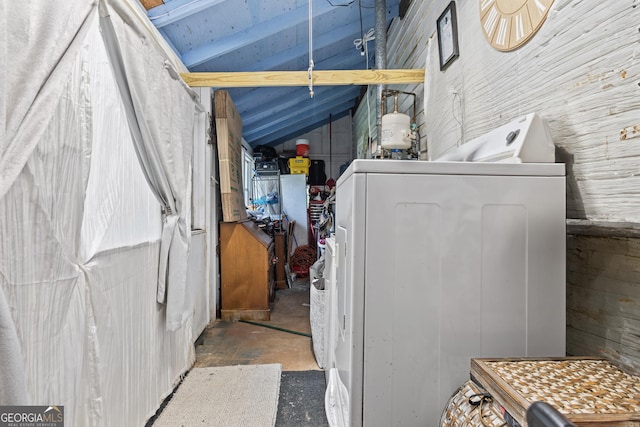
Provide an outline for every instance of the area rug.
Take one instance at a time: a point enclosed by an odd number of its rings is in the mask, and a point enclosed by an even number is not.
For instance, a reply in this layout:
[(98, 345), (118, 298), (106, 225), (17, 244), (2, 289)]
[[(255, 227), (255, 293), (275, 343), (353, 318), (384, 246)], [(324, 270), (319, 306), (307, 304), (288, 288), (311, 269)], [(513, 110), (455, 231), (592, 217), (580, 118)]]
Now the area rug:
[(154, 427), (206, 426), (211, 427), (273, 427), (276, 421), (282, 368), (280, 364), (269, 364), (265, 365), (242, 365), (222, 367), (195, 368), (191, 370), (164, 409), (153, 424)]

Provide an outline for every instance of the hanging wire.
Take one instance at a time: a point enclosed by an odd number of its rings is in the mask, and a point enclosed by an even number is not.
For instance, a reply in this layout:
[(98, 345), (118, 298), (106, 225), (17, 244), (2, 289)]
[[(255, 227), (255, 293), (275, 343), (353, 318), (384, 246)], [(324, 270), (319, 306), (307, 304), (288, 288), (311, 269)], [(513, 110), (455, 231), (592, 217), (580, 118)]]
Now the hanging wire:
[(313, 87), (313, 70), (314, 66), (313, 57), (313, 12), (312, 1), (314, 0), (309, 0), (309, 57), (308, 80), (308, 84), (310, 97), (313, 98), (314, 94)]
[(355, 39), (353, 43), (356, 49), (360, 50), (362, 56), (367, 56), (367, 69), (368, 67), (368, 42), (375, 40), (375, 32), (373, 27), (366, 32), (361, 39)]
[[(463, 119), (462, 116), (463, 111), (462, 108), (462, 99), (458, 92), (456, 91), (452, 100), (452, 117), (457, 123), (460, 127), (461, 131), (460, 132), (460, 138), (456, 141), (456, 145), (459, 146), (463, 143), (464, 139), (464, 127), (461, 120)], [(460, 119), (456, 115), (456, 99), (459, 105), (460, 111)]]
[(360, 0), (358, 0), (359, 19), (360, 21), (360, 31), (361, 39), (364, 39), (363, 20), (362, 15), (362, 1)]
[[(354, 39), (354, 44), (355, 48), (359, 50), (362, 56), (365, 56), (366, 65), (365, 68), (369, 70), (368, 42), (375, 40), (375, 31), (373, 28), (369, 29), (365, 34), (363, 30), (362, 7), (362, 0), (359, 0), (358, 4), (360, 17), (361, 39)], [(371, 134), (371, 113), (369, 96), (369, 92), (370, 86), (368, 86), (366, 94), (367, 112), (367, 116), (369, 135)]]

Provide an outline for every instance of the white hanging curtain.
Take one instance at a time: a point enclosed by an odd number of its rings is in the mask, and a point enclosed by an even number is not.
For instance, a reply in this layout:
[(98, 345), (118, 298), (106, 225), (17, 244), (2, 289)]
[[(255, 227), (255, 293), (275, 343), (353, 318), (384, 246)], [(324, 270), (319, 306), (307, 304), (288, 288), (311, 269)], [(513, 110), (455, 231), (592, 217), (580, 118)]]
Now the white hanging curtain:
[[(171, 208), (173, 224), (161, 226), (160, 206), (143, 172), (134, 149), (134, 138), (99, 27), (98, 1), (76, 0), (57, 2), (0, 0), (0, 55), (10, 61), (0, 60), (0, 307), (0, 404), (64, 404), (66, 420), (72, 425), (143, 425), (195, 359), (192, 322), (195, 308), (185, 300), (184, 287), (190, 213), (190, 154), (197, 103), (192, 98), (192, 92), (178, 77), (179, 62), (149, 22), (137, 0), (108, 0), (101, 5), (111, 14), (110, 23), (116, 31), (121, 60), (140, 137), (145, 147), (151, 141), (158, 157), (151, 160), (164, 175), (163, 205)], [(174, 238), (165, 244), (169, 270), (164, 307), (156, 302), (162, 227)]]
[[(52, 117), (51, 111), (56, 108), (81, 45), (91, 25), (97, 3), (84, 0), (71, 0), (63, 2), (51, 2), (31, 1), (20, 2), (0, 0), (0, 83), (0, 201), (4, 197), (15, 182), (45, 132)], [(0, 404), (24, 404), (28, 402), (22, 349), (5, 292), (0, 286)]]
[(71, 0), (60, 2), (45, 2), (34, 0), (22, 2), (2, 0), (4, 10), (1, 30), (6, 38), (2, 61), (5, 68), (3, 86), (0, 91), (4, 96), (4, 104), (12, 107), (1, 110), (4, 138), (0, 139), (0, 199), (3, 197), (22, 169), (38, 141), (51, 117), (49, 113), (56, 105), (79, 49), (89, 29), (97, 1)]
[[(122, 3), (109, 0), (100, 0), (99, 6), (101, 30), (125, 110), (136, 152), (146, 178), (163, 209), (163, 218), (158, 277), (157, 302), (167, 304), (167, 330), (174, 330), (182, 326), (189, 313), (185, 305), (186, 271), (190, 238), (190, 167), (191, 145), (183, 141), (192, 141), (196, 113), (193, 100), (196, 96), (181, 80), (175, 66), (146, 48), (145, 44), (157, 42), (145, 39), (135, 27), (136, 20), (126, 19), (136, 10), (125, 7)], [(157, 103), (160, 96), (163, 104), (174, 106), (170, 111)], [(158, 61), (164, 62), (164, 69), (158, 67)]]
[(10, 309), (8, 305), (3, 291), (0, 288), (0, 395), (0, 405), (24, 405), (28, 404), (25, 376), (20, 343), (11, 314)]
[[(23, 364), (21, 354), (21, 348), (13, 320), (4, 293), (0, 287), (0, 405), (23, 405), (28, 404)], [(0, 63), (0, 149), (0, 170), (4, 169), (1, 165), (4, 165), (4, 159), (6, 123), (6, 83), (7, 61), (3, 59)], [(0, 0), (0, 58), (7, 58), (7, 14), (5, 0)]]

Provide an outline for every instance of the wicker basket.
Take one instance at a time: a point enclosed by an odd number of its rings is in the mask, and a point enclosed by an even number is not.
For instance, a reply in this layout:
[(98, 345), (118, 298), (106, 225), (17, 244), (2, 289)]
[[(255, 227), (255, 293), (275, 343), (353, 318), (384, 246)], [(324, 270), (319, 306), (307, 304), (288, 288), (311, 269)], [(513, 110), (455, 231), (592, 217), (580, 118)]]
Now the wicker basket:
[(537, 401), (543, 401), (553, 406), (577, 426), (609, 426), (640, 427), (640, 377), (625, 372), (606, 360), (597, 358), (557, 358), (555, 359), (472, 359), (471, 368), (471, 375), (474, 380), (489, 392), (498, 404), (502, 405), (511, 416), (523, 426), (526, 426), (526, 411), (531, 404)]
[[(472, 381), (467, 381), (450, 399), (441, 417), (440, 423), (440, 427), (500, 427), (505, 425), (504, 421), (497, 406), (491, 398), (482, 400), (482, 398), (472, 397), (487, 392)], [(471, 401), (477, 402), (478, 404), (472, 404)]]

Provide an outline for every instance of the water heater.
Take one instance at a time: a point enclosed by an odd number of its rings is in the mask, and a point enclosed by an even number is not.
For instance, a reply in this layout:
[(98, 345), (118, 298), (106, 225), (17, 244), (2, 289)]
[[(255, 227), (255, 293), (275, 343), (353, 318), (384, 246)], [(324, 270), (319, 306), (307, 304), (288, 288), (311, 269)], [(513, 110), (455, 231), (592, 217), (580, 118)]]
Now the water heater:
[(393, 149), (408, 150), (412, 146), (410, 117), (408, 115), (394, 111), (393, 113), (385, 114), (382, 118), (382, 128), (381, 147), (385, 149)]
[[(415, 129), (415, 94), (413, 93), (384, 89), (382, 95), (381, 111), (382, 109), (380, 145), (382, 149), (391, 151), (392, 153), (397, 152), (405, 152), (409, 151), (416, 140)], [(406, 114), (398, 112), (398, 98), (399, 94), (409, 95), (413, 97), (413, 118)], [(393, 96), (393, 112), (385, 114), (386, 99)]]

